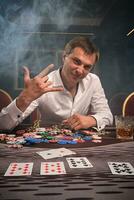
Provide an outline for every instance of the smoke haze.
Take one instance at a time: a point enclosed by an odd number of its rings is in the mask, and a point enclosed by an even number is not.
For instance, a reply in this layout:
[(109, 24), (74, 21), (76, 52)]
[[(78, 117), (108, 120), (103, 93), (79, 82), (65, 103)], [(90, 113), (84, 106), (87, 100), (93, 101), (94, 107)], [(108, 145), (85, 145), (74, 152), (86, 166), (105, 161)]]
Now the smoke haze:
[[(51, 62), (56, 61), (53, 58), (53, 52), (47, 52), (44, 59), (44, 54), (43, 50), (57, 48), (60, 42), (56, 35), (51, 35), (47, 34), (47, 29), (48, 24), (51, 25), (50, 30), (52, 30), (52, 24), (57, 31), (66, 31), (71, 24), (73, 23), (72, 18), (76, 13), (81, 11), (81, 9), (78, 5), (83, 1), (73, 1), (49, 0), (45, 1), (41, 0), (28, 1), (24, 0), (15, 0), (11, 1), (7, 0), (7, 1), (1, 0), (0, 5), (0, 66), (0, 73), (6, 72), (11, 76), (13, 70), (16, 66), (29, 65), (33, 72), (38, 71), (37, 67), (41, 68), (41, 64), (45, 65), (49, 64), (51, 59), (53, 60)], [(62, 38), (63, 42), (66, 39)], [(43, 31), (42, 29), (43, 24)]]

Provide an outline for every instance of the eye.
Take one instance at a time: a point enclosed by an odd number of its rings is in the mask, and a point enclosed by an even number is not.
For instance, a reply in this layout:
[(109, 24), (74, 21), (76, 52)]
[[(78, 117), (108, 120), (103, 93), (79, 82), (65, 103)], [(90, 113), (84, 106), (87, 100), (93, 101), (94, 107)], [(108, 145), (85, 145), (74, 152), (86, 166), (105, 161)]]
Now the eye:
[(84, 67), (86, 71), (90, 71), (93, 67), (93, 65), (85, 65)]
[(79, 65), (81, 65), (81, 61), (79, 59), (75, 58), (73, 58), (73, 60), (74, 64)]

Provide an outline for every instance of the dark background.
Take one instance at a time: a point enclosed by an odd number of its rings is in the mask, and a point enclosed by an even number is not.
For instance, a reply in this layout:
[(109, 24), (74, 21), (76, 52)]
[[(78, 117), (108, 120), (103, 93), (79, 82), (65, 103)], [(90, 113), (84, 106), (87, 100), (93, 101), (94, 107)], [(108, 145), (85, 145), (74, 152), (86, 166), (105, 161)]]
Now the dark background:
[(26, 65), (30, 68), (32, 76), (38, 73), (43, 68), (49, 64), (54, 63), (57, 69), (61, 62), (60, 56), (65, 43), (75, 36), (80, 35), (86, 35), (92, 39), (100, 49), (100, 60), (94, 70), (94, 73), (98, 74), (102, 82), (107, 97), (109, 101), (115, 96), (120, 93), (128, 94), (132, 92), (134, 87), (134, 31), (128, 37), (127, 35), (134, 27), (134, 4), (133, 0), (69, 0), (65, 1), (59, 0), (0, 0), (0, 88), (6, 90), (14, 98), (18, 95), (23, 87), (23, 73), (22, 66)]

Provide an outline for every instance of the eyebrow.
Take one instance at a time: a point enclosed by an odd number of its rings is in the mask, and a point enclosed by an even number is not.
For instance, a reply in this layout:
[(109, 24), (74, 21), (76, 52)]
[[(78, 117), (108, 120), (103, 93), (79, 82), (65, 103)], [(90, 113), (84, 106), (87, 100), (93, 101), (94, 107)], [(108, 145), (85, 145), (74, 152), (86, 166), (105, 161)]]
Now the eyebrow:
[(72, 57), (73, 60), (77, 60), (80, 64), (82, 63), (85, 67), (89, 67), (89, 69), (93, 68), (94, 67), (94, 63), (93, 65), (91, 64), (85, 64), (77, 57)]

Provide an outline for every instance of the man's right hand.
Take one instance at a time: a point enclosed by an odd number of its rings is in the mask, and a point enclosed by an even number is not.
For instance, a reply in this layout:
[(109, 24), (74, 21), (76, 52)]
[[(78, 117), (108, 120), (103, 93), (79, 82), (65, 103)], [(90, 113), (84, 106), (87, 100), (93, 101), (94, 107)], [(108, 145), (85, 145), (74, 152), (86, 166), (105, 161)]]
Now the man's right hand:
[(52, 82), (48, 80), (48, 78), (47, 74), (53, 69), (54, 65), (52, 64), (48, 66), (37, 75), (33, 78), (30, 78), (30, 73), (28, 68), (26, 67), (24, 67), (24, 89), (20, 94), (16, 100), (16, 104), (18, 108), (22, 111), (26, 111), (25, 110), (30, 104), (30, 103), (38, 98), (43, 94), (48, 92), (63, 91), (63, 88), (61, 87), (52, 87)]

